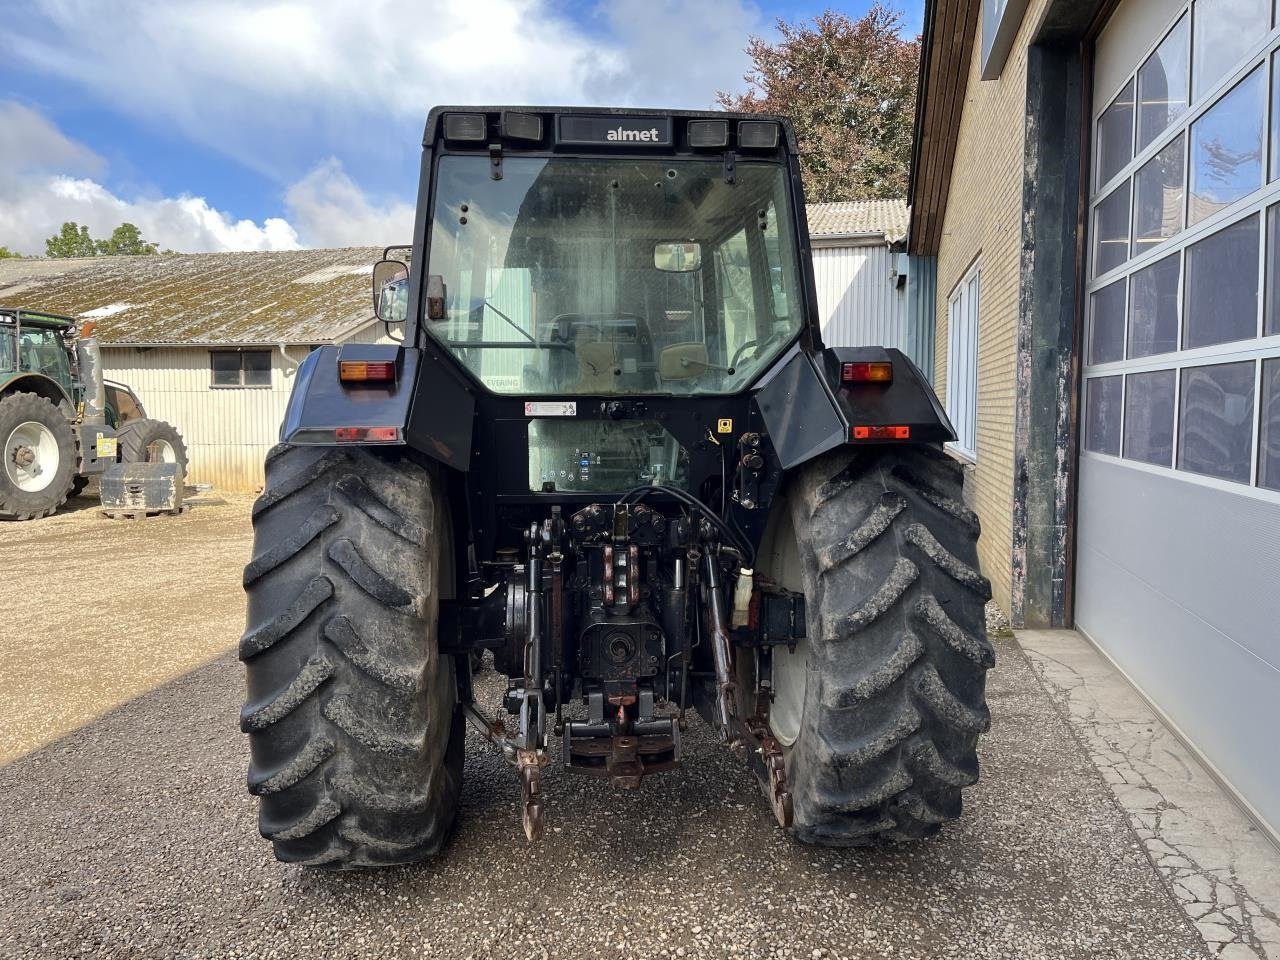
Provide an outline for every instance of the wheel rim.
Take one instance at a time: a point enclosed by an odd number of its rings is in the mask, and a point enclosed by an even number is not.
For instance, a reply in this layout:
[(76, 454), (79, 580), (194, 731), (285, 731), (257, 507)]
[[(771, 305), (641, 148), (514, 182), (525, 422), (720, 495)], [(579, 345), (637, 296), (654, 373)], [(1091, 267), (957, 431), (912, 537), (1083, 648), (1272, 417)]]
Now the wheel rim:
[[(800, 639), (793, 649), (783, 645), (773, 646), (771, 673), (773, 696), (768, 719), (771, 732), (783, 746), (791, 747), (800, 736), (808, 682), (809, 645), (807, 639)], [(789, 505), (780, 501), (775, 506), (779, 522), (771, 538), (767, 534), (764, 553), (768, 554), (767, 565), (781, 587), (799, 593), (804, 593), (799, 544), (791, 520)]]
[(798, 641), (793, 653), (787, 646), (774, 646), (773, 651), (772, 674), (774, 690), (774, 699), (769, 711), (769, 725), (775, 737), (786, 747), (794, 744), (799, 735), (803, 714), (805, 697), (807, 692), (809, 647), (807, 639)]
[(10, 433), (4, 445), (4, 464), (7, 477), (12, 484), (24, 492), (33, 493), (42, 491), (52, 483), (58, 471), (60, 460), (57, 439), (51, 430), (41, 422), (27, 421), (17, 425)]
[(148, 462), (155, 463), (177, 463), (176, 451), (168, 440), (159, 439), (148, 445)]

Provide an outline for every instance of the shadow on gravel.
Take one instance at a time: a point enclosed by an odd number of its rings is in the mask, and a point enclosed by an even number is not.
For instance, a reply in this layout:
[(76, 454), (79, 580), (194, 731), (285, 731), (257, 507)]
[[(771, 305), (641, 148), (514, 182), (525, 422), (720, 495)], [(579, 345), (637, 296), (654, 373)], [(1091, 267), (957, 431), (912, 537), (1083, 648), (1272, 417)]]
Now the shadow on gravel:
[(77, 496), (69, 497), (55, 512), (55, 516), (71, 515), (87, 511), (94, 511), (101, 508), (101, 500), (95, 485)]
[[(70, 735), (0, 769), (0, 957), (130, 956), (169, 957), (271, 956), (656, 957), (683, 947), (688, 957), (753, 956), (1034, 957), (1174, 958), (1206, 956), (1098, 776), (1011, 642), (1003, 641), (988, 685), (994, 728), (983, 749), (983, 781), (967, 793), (965, 817), (929, 842), (844, 851), (797, 846), (778, 830), (752, 777), (695, 718), (686, 737), (686, 766), (627, 793), (551, 766), (547, 778), (547, 839), (526, 845), (517, 816), (517, 777), (470, 733), (460, 830), (442, 856), (422, 866), (333, 875), (276, 863), (257, 833), (255, 803), (243, 790), (248, 746), (238, 729), (243, 673), (230, 655), (126, 704)], [(482, 696), (495, 704), (503, 679), (488, 670), (478, 678)]]

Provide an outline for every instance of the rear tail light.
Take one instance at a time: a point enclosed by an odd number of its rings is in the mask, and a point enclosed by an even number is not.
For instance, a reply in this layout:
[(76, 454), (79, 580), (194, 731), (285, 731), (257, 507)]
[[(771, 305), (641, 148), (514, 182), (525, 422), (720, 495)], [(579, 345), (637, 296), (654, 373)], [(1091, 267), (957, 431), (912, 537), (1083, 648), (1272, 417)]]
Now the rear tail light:
[(341, 382), (362, 382), (366, 383), (381, 382), (393, 382), (395, 378), (395, 364), (391, 361), (339, 361), (339, 377)]
[(880, 425), (874, 426), (860, 425), (852, 427), (852, 439), (857, 440), (906, 440), (910, 438), (910, 427), (906, 425)]
[(400, 434), (398, 427), (339, 427), (334, 429), (334, 440), (341, 442), (398, 442)]
[(891, 362), (844, 362), (841, 368), (841, 382), (845, 384), (873, 382), (884, 383), (891, 382), (893, 377), (893, 367)]

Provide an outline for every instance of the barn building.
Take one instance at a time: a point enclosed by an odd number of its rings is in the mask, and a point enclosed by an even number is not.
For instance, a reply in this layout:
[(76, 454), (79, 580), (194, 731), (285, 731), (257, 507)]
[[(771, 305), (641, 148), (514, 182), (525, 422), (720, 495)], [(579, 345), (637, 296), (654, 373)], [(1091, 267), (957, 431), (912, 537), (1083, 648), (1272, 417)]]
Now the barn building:
[(352, 248), (327, 250), (42, 260), (0, 260), (0, 303), (46, 310), (95, 322), (95, 333), (102, 342), (105, 374), (134, 388), (150, 416), (173, 423), (183, 435), (189, 453), (189, 481), (227, 490), (253, 490), (261, 485), (264, 455), (275, 442), (299, 361), (316, 345), (345, 342), (389, 342), (383, 324), (371, 317), (370, 274), (381, 248)]
[(877, 345), (902, 349), (927, 373), (932, 367), (932, 337), (923, 337), (924, 327), (916, 329), (907, 324), (907, 278), (905, 250), (909, 211), (905, 200), (899, 199), (808, 204), (807, 211), (818, 305), (824, 341), (831, 346)]

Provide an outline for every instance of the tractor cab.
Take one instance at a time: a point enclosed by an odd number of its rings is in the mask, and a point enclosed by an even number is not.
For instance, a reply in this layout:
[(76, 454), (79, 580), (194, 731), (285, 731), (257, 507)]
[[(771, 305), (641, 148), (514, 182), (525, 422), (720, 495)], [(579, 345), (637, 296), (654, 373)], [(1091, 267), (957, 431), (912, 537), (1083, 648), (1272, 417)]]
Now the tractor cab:
[(19, 377), (32, 376), (43, 378), (55, 385), (64, 397), (74, 405), (79, 399), (72, 361), (75, 336), (75, 321), (57, 315), (18, 310), (0, 310), (0, 390)]
[(449, 154), (438, 161), (428, 269), (446, 290), (444, 316), (427, 320), (422, 329), (447, 348), (488, 391), (511, 395), (725, 395), (740, 392), (800, 332), (800, 281), (787, 169), (775, 163), (743, 157), (728, 174), (721, 156), (632, 157), (514, 156), (504, 159), (499, 180), (487, 155)]

